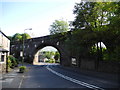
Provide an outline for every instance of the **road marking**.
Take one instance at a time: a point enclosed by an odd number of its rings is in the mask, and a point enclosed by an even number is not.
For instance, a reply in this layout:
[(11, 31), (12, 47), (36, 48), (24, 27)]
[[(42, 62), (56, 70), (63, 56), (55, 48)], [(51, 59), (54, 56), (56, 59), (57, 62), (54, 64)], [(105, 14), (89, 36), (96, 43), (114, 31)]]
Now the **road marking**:
[(7, 76), (16, 76), (18, 74), (7, 74)]
[(22, 79), (20, 83), (18, 88), (21, 88), (22, 83), (24, 78), (24, 74), (22, 77)]
[(50, 66), (45, 67), (50, 71), (58, 76), (59, 76), (65, 79), (75, 83), (86, 87), (89, 88), (96, 90), (104, 90), (104, 89), (97, 86), (86, 83), (82, 81), (77, 80), (73, 78), (66, 76), (53, 70), (50, 68), (48, 67)]
[(3, 77), (0, 77), (0, 82), (8, 82), (8, 83), (13, 81), (13, 80), (16, 76), (18, 74), (6, 74), (8, 75), (4, 75)]
[(4, 76), (4, 78), (14, 78), (16, 76)]
[(0, 82), (4, 82), (11, 83), (13, 80), (13, 78), (8, 78), (4, 80), (0, 80)]

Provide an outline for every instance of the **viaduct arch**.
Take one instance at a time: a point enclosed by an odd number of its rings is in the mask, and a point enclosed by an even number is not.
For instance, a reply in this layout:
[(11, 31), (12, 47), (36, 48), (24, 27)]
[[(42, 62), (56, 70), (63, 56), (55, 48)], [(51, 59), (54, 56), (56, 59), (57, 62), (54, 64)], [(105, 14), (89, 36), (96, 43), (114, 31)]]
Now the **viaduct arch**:
[[(47, 46), (51, 46), (56, 48), (59, 51), (60, 55), (60, 64), (64, 66), (71, 66), (80, 67), (80, 69), (93, 70), (108, 72), (118, 72), (119, 69), (118, 64), (119, 66), (118, 62), (101, 61), (97, 61), (97, 59), (94, 59), (90, 60), (86, 55), (86, 58), (80, 58), (73, 53), (69, 51), (68, 50), (66, 46), (65, 39), (64, 40), (64, 35), (60, 34), (61, 35), (58, 35), (54, 37), (54, 35), (43, 36), (43, 37), (32, 38), (24, 41), (24, 61), (26, 62), (33, 63), (33, 61), (35, 57), (36, 52), (41, 49)], [(23, 42), (15, 42), (11, 43), (11, 48), (10, 52), (12, 56), (13, 55), (17, 58), (21, 58), (20, 55), (20, 53), (23, 49)], [(72, 32), (68, 32), (66, 36), (67, 38), (71, 39)], [(73, 61), (75, 61), (75, 65), (74, 63)], [(60, 39), (61, 37), (62, 39), (62, 40)], [(98, 58), (98, 56), (95, 57)]]
[[(51, 46), (55, 48), (59, 51), (60, 55), (60, 64), (64, 66), (70, 66), (71, 64), (69, 52), (65, 49), (64, 41), (63, 43), (60, 39), (59, 41), (59, 38), (52, 37), (52, 35), (50, 35), (46, 36), (40, 37), (28, 39), (24, 41), (24, 61), (26, 62), (33, 63), (34, 58), (35, 60), (35, 55), (38, 51), (39, 50), (47, 46)], [(13, 42), (15, 43), (11, 43), (11, 55), (13, 55), (17, 58), (21, 58), (20, 55), (20, 53), (23, 49), (23, 42)]]

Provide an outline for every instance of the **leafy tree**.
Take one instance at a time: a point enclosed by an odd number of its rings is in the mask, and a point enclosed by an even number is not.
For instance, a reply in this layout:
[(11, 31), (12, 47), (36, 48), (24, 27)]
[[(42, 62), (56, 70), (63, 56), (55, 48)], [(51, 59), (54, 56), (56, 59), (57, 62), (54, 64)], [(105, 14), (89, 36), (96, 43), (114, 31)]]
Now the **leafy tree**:
[[(119, 36), (120, 29), (119, 29), (120, 11), (120, 2), (81, 2), (76, 4), (74, 10), (74, 14), (76, 15), (75, 19), (72, 24), (73, 24), (74, 28), (73, 30), (78, 30), (72, 33), (72, 37), (66, 40), (71, 49), (68, 49), (73, 51), (74, 54), (77, 50), (77, 53), (75, 54), (82, 52), (86, 51), (87, 52), (83, 55), (87, 55), (88, 51), (90, 53), (93, 48), (93, 45), (97, 45), (97, 51), (96, 53), (102, 54), (103, 50), (100, 44), (100, 48), (99, 49), (98, 44), (99, 43), (103, 42), (106, 46), (110, 53), (111, 52), (114, 50), (120, 45), (119, 42), (120, 41)], [(73, 48), (73, 46), (75, 47), (77, 48)], [(112, 39), (115, 38), (117, 39)]]
[(56, 61), (60, 59), (60, 55), (58, 51), (56, 52), (55, 53), (54, 58)]
[(114, 17), (116, 11), (117, 11), (116, 9), (119, 5), (117, 3), (109, 2), (82, 2), (75, 5), (74, 13), (76, 16), (75, 21), (73, 23), (73, 27), (74, 25), (75, 29), (85, 28), (90, 29), (94, 31), (100, 31), (104, 30), (103, 31), (108, 29), (107, 26), (107, 25), (111, 23), (110, 19), (108, 18)]
[(51, 26), (50, 24), (50, 30), (49, 28), (50, 32), (51, 35), (59, 33), (66, 32), (69, 30), (68, 26), (69, 26), (67, 22), (62, 20), (55, 20)]
[(24, 37), (24, 40), (29, 39), (31, 38), (29, 34), (26, 33), (22, 34), (17, 33), (12, 36), (9, 36), (9, 37), (11, 41), (11, 42), (18, 41), (22, 41)]
[(12, 38), (13, 41), (21, 41), (22, 39), (22, 38), (21, 34), (17, 33), (13, 35)]
[(11, 55), (9, 57), (8, 55), (8, 60), (11, 60), (7, 63), (9, 63), (10, 68), (14, 68), (14, 67), (18, 66), (18, 62), (16, 58)]
[(49, 52), (46, 52), (45, 55), (46, 58), (49, 59), (51, 58), (51, 56)]
[(55, 53), (51, 51), (44, 51), (43, 54), (44, 52), (44, 57), (48, 58), (49, 59), (53, 58), (51, 57), (54, 56)]
[(27, 40), (25, 39), (30, 39), (31, 37), (29, 34), (25, 33), (23, 34), (21, 34), (22, 38), (22, 39)]

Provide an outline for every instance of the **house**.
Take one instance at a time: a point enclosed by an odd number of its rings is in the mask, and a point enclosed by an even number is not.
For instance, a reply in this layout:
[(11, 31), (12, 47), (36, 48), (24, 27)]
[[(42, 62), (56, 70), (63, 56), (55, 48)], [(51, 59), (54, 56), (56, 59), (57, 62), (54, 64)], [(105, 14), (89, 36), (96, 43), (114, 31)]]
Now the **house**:
[(8, 37), (0, 30), (0, 72), (2, 72), (6, 71), (6, 61), (8, 54), (9, 56), (10, 46), (10, 41)]

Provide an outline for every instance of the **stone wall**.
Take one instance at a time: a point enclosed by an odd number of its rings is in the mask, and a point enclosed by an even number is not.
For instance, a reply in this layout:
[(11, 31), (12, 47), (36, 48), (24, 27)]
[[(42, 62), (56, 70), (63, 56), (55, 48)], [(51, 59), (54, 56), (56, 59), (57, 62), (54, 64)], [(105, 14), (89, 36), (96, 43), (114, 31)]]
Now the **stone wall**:
[(0, 73), (2, 73), (6, 71), (6, 64), (4, 63), (0, 63)]
[(82, 59), (81, 60), (81, 66), (80, 64), (81, 69), (92, 70), (96, 69), (95, 68), (95, 61), (94, 60)]
[(101, 61), (99, 62), (98, 71), (107, 72), (118, 73), (119, 69), (119, 63), (114, 61)]
[(113, 61), (100, 61), (99, 60), (98, 65), (96, 69), (96, 63), (94, 59), (93, 60), (87, 59), (81, 59), (79, 64), (81, 65), (76, 64), (78, 65), (74, 66), (76, 65), (72, 65), (72, 67), (78, 67), (83, 70), (87, 70), (96, 71), (102, 72), (115, 73), (119, 73), (120, 71), (120, 63)]

